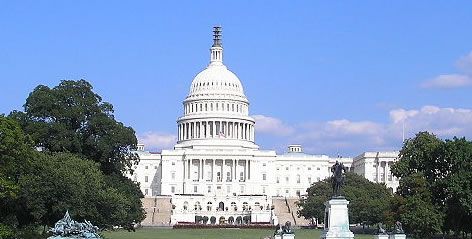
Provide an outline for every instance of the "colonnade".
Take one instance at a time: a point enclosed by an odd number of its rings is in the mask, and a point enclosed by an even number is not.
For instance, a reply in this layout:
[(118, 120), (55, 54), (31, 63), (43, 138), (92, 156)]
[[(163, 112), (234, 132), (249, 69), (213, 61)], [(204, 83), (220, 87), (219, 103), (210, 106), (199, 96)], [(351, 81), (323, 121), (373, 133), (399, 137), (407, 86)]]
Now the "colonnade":
[(183, 159), (184, 177), (184, 181), (192, 181), (196, 182), (200, 181), (219, 182), (244, 182), (250, 179), (251, 165), (249, 160), (235, 159)]
[(251, 123), (240, 122), (220, 121), (192, 121), (188, 122), (179, 123), (178, 128), (179, 134), (178, 141), (193, 139), (220, 138), (239, 139), (243, 140), (254, 141), (254, 125)]
[[(389, 176), (391, 173), (390, 171), (391, 165), (394, 162), (382, 161), (378, 161), (376, 165), (376, 179), (378, 183), (382, 182), (393, 181), (393, 177), (392, 175), (392, 180), (389, 180)], [(383, 178), (381, 177), (381, 173), (383, 170)], [(383, 164), (384, 166), (381, 165)]]

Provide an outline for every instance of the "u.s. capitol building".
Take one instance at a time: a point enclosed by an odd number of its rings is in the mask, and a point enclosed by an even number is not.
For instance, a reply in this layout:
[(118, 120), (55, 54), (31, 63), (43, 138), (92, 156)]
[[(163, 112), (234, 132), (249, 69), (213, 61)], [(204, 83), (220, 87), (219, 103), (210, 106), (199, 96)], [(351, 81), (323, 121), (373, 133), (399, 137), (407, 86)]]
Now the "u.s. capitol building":
[(213, 44), (210, 50), (210, 64), (193, 79), (189, 93), (183, 102), (184, 115), (177, 119), (178, 139), (174, 148), (157, 153), (145, 151), (143, 145), (138, 145), (137, 153), (140, 158), (140, 162), (131, 178), (139, 183), (145, 198), (143, 202), (148, 217), (141, 224), (146, 225), (173, 224), (180, 222), (232, 223), (259, 222), (275, 223), (289, 221), (296, 225), (308, 224), (306, 220), (297, 217), (295, 202), (312, 183), (322, 180), (330, 176), (330, 166), (340, 160), (349, 170), (364, 176), (371, 181), (384, 183), (393, 190), (398, 186), (398, 180), (390, 174), (390, 166), (398, 156), (398, 152), (366, 152), (354, 158), (334, 158), (324, 155), (311, 155), (303, 153), (302, 145), (289, 145), (287, 153), (280, 155), (271, 150), (261, 150), (255, 142), (255, 121), (249, 114), (249, 102), (239, 78), (223, 64), (223, 47), (221, 41), (221, 27), (215, 27)]

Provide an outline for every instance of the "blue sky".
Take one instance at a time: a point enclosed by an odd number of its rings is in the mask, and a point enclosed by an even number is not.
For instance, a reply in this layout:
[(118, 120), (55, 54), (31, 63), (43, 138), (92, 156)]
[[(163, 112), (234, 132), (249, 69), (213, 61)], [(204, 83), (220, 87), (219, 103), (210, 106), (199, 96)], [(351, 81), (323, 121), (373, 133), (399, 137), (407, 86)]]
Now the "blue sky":
[(182, 101), (188, 92), (192, 78), (208, 64), (211, 41), (211, 26), (218, 24), (223, 26), (223, 42), (225, 49), (225, 65), (237, 74), (251, 103), (250, 114), (256, 118), (256, 142), (264, 149), (273, 149), (283, 153), (288, 143), (302, 143), (306, 152), (320, 154), (354, 156), (364, 151), (400, 150), (404, 125), (406, 137), (410, 137), (420, 130), (429, 130), (444, 138), (449, 138), (455, 135), (470, 138), (472, 134), (472, 103), (471, 99), (472, 67), (472, 1), (199, 1), (2, 1), (0, 9), (0, 113), (8, 114), (11, 110), (21, 109), (28, 94), (39, 84), (54, 86), (64, 79), (86, 79), (103, 98), (114, 105), (117, 119), (134, 128), (142, 141), (152, 150), (172, 147), (176, 133), (176, 120), (182, 113)]

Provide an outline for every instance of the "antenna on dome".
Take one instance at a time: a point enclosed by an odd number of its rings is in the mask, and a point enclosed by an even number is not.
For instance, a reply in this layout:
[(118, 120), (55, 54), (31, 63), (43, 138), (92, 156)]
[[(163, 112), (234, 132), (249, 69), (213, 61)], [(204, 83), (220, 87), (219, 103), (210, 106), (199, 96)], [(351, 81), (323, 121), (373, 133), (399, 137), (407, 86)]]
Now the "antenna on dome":
[(222, 37), (221, 31), (222, 33), (222, 26), (218, 25), (213, 27), (213, 38), (214, 42), (212, 46), (213, 47), (222, 47), (222, 42), (221, 44)]

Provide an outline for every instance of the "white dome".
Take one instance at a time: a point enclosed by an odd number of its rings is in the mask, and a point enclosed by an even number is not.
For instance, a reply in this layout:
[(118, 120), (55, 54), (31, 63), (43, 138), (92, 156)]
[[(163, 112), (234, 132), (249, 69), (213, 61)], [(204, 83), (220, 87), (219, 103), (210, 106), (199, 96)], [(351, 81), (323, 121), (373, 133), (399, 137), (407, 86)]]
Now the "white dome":
[(187, 98), (200, 97), (209, 95), (234, 96), (241, 97), (246, 99), (241, 82), (235, 74), (227, 69), (227, 67), (223, 65), (210, 64), (206, 69), (197, 74), (193, 81), (191, 85), (189, 94)]

